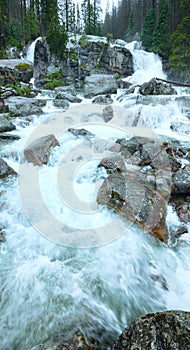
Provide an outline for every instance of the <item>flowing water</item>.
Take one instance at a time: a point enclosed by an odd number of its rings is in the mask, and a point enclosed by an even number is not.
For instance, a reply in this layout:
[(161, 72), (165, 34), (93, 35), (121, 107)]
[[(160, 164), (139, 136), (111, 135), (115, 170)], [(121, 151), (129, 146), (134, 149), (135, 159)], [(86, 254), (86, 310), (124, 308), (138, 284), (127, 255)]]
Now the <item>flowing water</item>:
[[(190, 244), (189, 233), (182, 236), (175, 245), (165, 245), (150, 235), (106, 209), (98, 207), (95, 200), (98, 187), (107, 174), (97, 167), (99, 161), (108, 151), (110, 144), (119, 137), (131, 137), (131, 129), (125, 126), (125, 106), (141, 112), (138, 123), (141, 130), (146, 126), (150, 127), (154, 135), (161, 133), (179, 138), (185, 142), (189, 142), (188, 137), (172, 131), (170, 127), (173, 120), (187, 120), (175, 100), (159, 105), (136, 106), (136, 93), (119, 101), (116, 96), (114, 109), (121, 118), (115, 118), (110, 125), (104, 124), (101, 117), (102, 106), (93, 106), (85, 101), (80, 105), (74, 106), (65, 113), (52, 111), (49, 105), (42, 116), (31, 118), (30, 124), (22, 118), (17, 119), (17, 132), (22, 139), (1, 147), (1, 155), (12, 167), (20, 173), (19, 181), (13, 177), (1, 182), (1, 204), (0, 221), (7, 240), (0, 245), (1, 252), (0, 259), (0, 319), (1, 323), (0, 350), (26, 350), (43, 341), (56, 332), (67, 330), (73, 331), (79, 329), (87, 335), (97, 336), (107, 349), (125, 326), (135, 318), (146, 313), (171, 309), (190, 310), (189, 292), (190, 288), (190, 263), (189, 256)], [(25, 192), (22, 192), (22, 170), (35, 176), (34, 167), (23, 162), (23, 147), (38, 135), (48, 133), (55, 132), (61, 147), (56, 147), (52, 153), (48, 164), (43, 166), (38, 170), (37, 179), (40, 198), (35, 197), (35, 177), (25, 179)], [(140, 80), (152, 74), (155, 62), (160, 67), (156, 74), (163, 78), (160, 59), (152, 54), (148, 55), (143, 51), (132, 50), (136, 64), (140, 72)], [(94, 134), (91, 138), (76, 138), (67, 131), (67, 127), (83, 126)], [(56, 234), (56, 228), (48, 221), (50, 216), (62, 223), (64, 228), (64, 243)], [(167, 225), (178, 227), (179, 223), (173, 210), (168, 208)], [(40, 218), (44, 219), (52, 229), (44, 232), (38, 225)], [(137, 84), (137, 73), (130, 80)], [(46, 233), (50, 232), (48, 240)]]

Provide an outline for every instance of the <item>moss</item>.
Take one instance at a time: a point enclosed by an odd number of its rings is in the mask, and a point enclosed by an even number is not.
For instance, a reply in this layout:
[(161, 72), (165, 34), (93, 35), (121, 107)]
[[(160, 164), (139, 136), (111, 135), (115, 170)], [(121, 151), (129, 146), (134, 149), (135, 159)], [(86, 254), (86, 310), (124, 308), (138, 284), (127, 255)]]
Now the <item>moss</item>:
[(77, 61), (78, 63), (78, 55), (75, 53), (74, 52), (70, 52), (70, 56), (69, 54), (70, 60)]
[(62, 81), (60, 80), (52, 79), (54, 80), (47, 82), (48, 83), (44, 84), (44, 88), (52, 90), (56, 87), (63, 86), (66, 84)]
[(60, 71), (57, 71), (53, 73), (49, 73), (47, 76), (47, 78), (52, 80), (57, 79), (62, 79), (63, 75), (63, 71), (62, 70), (58, 70)]
[(15, 68), (19, 70), (20, 71), (25, 71), (32, 68), (31, 65), (25, 63), (21, 63), (19, 64), (15, 67)]
[(21, 87), (17, 85), (11, 84), (8, 85), (13, 89), (16, 90), (16, 91), (19, 96), (30, 97), (31, 95), (31, 91), (33, 90), (29, 87)]

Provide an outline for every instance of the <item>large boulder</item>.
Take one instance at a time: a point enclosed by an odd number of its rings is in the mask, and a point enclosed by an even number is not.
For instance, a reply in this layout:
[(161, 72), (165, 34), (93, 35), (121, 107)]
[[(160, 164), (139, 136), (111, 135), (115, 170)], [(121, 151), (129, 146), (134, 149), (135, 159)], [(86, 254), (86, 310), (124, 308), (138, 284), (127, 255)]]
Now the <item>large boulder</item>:
[(117, 82), (114, 76), (113, 75), (97, 74), (93, 74), (85, 78), (85, 82), (84, 95), (86, 97), (92, 97), (96, 95), (104, 94), (115, 93), (117, 92), (118, 86)]
[(114, 152), (119, 154), (103, 159), (99, 166), (104, 166), (110, 175), (105, 179), (99, 190), (97, 197), (97, 203), (108, 206), (139, 225), (162, 241), (167, 242), (168, 236), (168, 232), (165, 220), (168, 200), (170, 199), (173, 163), (173, 158), (167, 152), (167, 147), (160, 143), (145, 137), (134, 137), (129, 140), (125, 139), (118, 139), (116, 143), (117, 149), (112, 147)]
[(11, 175), (15, 176), (16, 174), (16, 173), (1, 157), (0, 160), (0, 179), (2, 179), (6, 178)]
[(4, 59), (6, 60), (0, 60), (0, 84), (5, 85), (9, 83), (14, 83), (18, 80), (23, 82), (28, 84), (30, 80), (33, 76), (33, 68), (31, 62), (27, 61), (28, 60), (14, 59), (8, 60)]
[(165, 83), (158, 79), (154, 78), (150, 80), (150, 81), (143, 84), (141, 86), (139, 89), (139, 92), (143, 95), (171, 95), (176, 94), (176, 92), (174, 88), (169, 83)]
[(116, 341), (113, 347), (113, 350), (146, 350), (144, 349), (151, 350), (167, 350), (177, 350), (181, 349), (186, 350), (190, 349), (190, 312), (180, 311), (165, 311), (167, 312), (148, 314), (139, 318), (134, 321), (127, 327)]
[(18, 96), (19, 97), (9, 97), (11, 98), (7, 99), (7, 103), (9, 107), (9, 111), (11, 112), (12, 116), (20, 116), (20, 117), (36, 114), (38, 115), (43, 113), (42, 106), (43, 108), (46, 104), (46, 100), (43, 100), (31, 98), (22, 97)]
[(24, 150), (24, 155), (26, 159), (28, 162), (32, 162), (34, 165), (38, 165), (47, 164), (50, 154), (51, 149), (57, 146), (59, 146), (59, 144), (57, 140), (53, 134), (49, 134), (51, 135), (44, 136), (37, 139), (27, 146)]

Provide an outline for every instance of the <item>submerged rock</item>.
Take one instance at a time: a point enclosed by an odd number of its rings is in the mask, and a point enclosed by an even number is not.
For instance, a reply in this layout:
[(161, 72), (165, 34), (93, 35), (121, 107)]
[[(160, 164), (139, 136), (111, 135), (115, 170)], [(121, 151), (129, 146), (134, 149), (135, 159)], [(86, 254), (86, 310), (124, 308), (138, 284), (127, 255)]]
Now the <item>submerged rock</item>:
[(6, 178), (11, 175), (16, 176), (17, 174), (1, 157), (0, 159), (0, 179), (2, 179)]
[(116, 341), (113, 347), (113, 350), (143, 350), (147, 349), (156, 350), (160, 349), (161, 350), (177, 350), (181, 349), (186, 350), (190, 349), (190, 312), (180, 311), (167, 311), (165, 312), (148, 314), (139, 318), (134, 321), (127, 327)]
[(31, 350), (78, 350), (76, 349), (83, 350), (102, 349), (106, 349), (99, 344), (98, 340), (84, 336), (81, 332), (77, 332), (73, 335), (68, 337), (69, 336), (64, 336), (64, 334), (58, 335), (53, 338), (48, 340), (42, 344), (39, 345), (32, 348)]
[(34, 165), (38, 165), (47, 164), (50, 154), (51, 149), (54, 147), (59, 146), (59, 144), (57, 140), (53, 134), (49, 134), (51, 135), (44, 136), (37, 139), (24, 149), (24, 155), (26, 159), (28, 162), (32, 162)]

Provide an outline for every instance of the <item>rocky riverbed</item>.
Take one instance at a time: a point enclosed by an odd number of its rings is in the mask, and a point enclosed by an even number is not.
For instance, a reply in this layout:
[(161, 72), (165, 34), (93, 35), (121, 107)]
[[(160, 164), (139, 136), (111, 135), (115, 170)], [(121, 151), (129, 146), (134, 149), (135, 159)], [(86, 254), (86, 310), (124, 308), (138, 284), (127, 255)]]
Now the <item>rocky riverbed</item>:
[[(27, 349), (111, 349), (148, 348), (189, 349), (189, 305), (186, 297), (188, 293), (189, 257), (190, 188), (189, 95), (180, 94), (174, 86), (155, 78), (137, 86), (129, 81), (135, 67), (131, 63), (132, 54), (128, 49), (116, 46), (108, 48), (105, 43), (89, 41), (80, 53), (85, 63), (81, 87), (67, 80), (66, 85), (43, 91), (32, 88), (29, 83), (30, 75), (26, 78), (24, 87), (30, 87), (30, 97), (20, 96), (14, 87), (2, 85), (1, 92), (0, 138), (1, 142), (0, 176), (1, 180), (2, 213), (0, 235), (2, 254), (2, 312), (4, 332), (1, 341), (3, 348)], [(51, 212), (59, 220), (66, 216), (72, 224), (65, 236), (63, 247), (48, 241), (46, 234), (50, 233), (49, 240), (60, 244), (59, 226), (53, 226), (50, 232), (45, 222), (50, 226), (55, 223), (51, 219)], [(22, 179), (24, 169), (28, 169), (25, 191), (20, 193), (24, 204), (29, 203), (28, 192), (33, 207), (26, 206), (25, 210), (31, 220), (26, 219), (17, 197), (15, 183)], [(52, 174), (57, 170), (57, 181), (63, 201), (70, 203), (67, 208), (54, 199), (56, 188)], [(40, 197), (33, 186), (35, 175), (45, 174)], [(9, 79), (16, 79), (18, 62), (13, 66), (9, 64)], [(93, 218), (93, 229), (89, 229), (89, 216), (96, 212), (101, 216), (105, 209), (106, 216)], [(77, 61), (70, 66), (75, 80), (78, 73)], [(41, 198), (48, 201), (47, 208), (51, 207), (46, 216)], [(45, 238), (41, 238), (35, 227), (39, 230), (46, 228)], [(43, 54), (43, 58), (46, 62), (45, 70), (52, 69), (52, 64), (48, 67), (47, 56)], [(38, 69), (35, 76), (40, 87), (44, 82), (39, 78)], [(84, 229), (88, 229), (88, 237), (81, 234)], [(76, 210), (68, 214), (74, 202)], [(77, 246), (76, 231), (81, 236)], [(89, 53), (93, 53), (93, 60), (89, 60)], [(85, 214), (80, 220), (78, 212)], [(117, 340), (118, 334), (128, 325)], [(89, 201), (88, 192), (94, 199)], [(90, 189), (96, 187), (95, 195)], [(74, 181), (73, 173), (79, 176)], [(122, 81), (120, 74), (126, 77)], [(178, 284), (181, 291), (178, 296)], [(39, 47), (44, 44), (39, 40)], [(172, 308), (179, 310), (165, 311)]]

